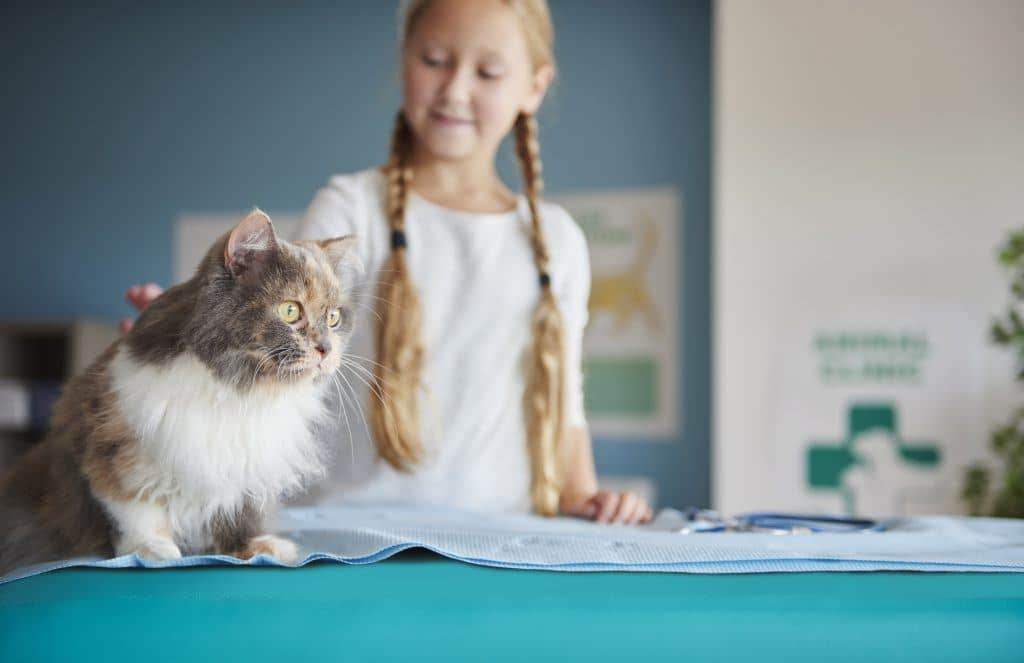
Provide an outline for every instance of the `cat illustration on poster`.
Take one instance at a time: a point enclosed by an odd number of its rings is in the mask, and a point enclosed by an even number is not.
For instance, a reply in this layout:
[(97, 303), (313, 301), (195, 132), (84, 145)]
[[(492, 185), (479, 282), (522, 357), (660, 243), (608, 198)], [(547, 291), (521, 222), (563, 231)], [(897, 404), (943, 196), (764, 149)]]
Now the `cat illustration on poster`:
[(612, 333), (617, 336), (621, 336), (632, 319), (641, 318), (651, 332), (660, 332), (661, 324), (650, 290), (648, 276), (658, 246), (658, 233), (656, 225), (649, 217), (644, 216), (640, 225), (642, 234), (636, 248), (636, 252), (629, 266), (623, 270), (593, 277), (588, 307), (591, 320), (602, 314), (610, 315), (614, 321)]

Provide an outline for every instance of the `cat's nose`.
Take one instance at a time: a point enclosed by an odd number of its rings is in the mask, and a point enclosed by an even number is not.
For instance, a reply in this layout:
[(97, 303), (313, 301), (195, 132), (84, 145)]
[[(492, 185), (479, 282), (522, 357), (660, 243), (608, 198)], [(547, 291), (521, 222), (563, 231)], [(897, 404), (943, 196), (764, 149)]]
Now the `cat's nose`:
[(319, 341), (314, 346), (316, 350), (320, 355), (321, 359), (326, 356), (330, 349), (330, 345), (325, 341)]

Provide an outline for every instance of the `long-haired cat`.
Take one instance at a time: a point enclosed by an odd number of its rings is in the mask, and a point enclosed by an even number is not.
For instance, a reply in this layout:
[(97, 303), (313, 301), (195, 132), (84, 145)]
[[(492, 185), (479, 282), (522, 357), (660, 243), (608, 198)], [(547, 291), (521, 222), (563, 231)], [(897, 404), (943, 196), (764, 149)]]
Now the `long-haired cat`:
[(338, 275), (352, 253), (353, 238), (290, 243), (277, 239), (269, 218), (257, 209), (213, 245), (191, 280), (169, 289), (146, 308), (131, 331), (114, 343), (84, 373), (70, 380), (56, 406), (48, 437), (17, 460), (0, 482), (0, 574), (21, 565), (73, 557), (136, 554), (149, 559), (172, 559), (188, 553), (224, 553), (246, 558), (263, 552), (288, 563), (298, 556), (294, 543), (262, 532), (262, 516), (283, 495), (297, 491), (324, 470), (313, 427), (324, 412), (323, 391), (351, 334), (351, 303)]

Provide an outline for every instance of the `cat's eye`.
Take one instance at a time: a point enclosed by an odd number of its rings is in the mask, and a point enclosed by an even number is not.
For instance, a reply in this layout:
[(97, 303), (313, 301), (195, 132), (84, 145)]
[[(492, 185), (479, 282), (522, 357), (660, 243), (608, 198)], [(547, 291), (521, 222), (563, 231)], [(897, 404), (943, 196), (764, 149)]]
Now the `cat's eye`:
[(301, 309), (298, 303), (294, 301), (286, 301), (279, 304), (277, 311), (280, 318), (289, 324), (297, 322), (301, 317)]
[(341, 319), (341, 313), (340, 309), (332, 309), (328, 314), (327, 318), (327, 322), (330, 327), (336, 327), (340, 323)]

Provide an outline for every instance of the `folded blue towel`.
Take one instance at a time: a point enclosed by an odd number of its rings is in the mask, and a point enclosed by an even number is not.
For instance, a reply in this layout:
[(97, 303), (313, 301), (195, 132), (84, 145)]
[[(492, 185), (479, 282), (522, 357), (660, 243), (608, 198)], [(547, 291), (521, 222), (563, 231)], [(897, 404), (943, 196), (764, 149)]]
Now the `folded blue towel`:
[[(425, 548), (452, 559), (485, 566), (562, 571), (619, 571), (715, 573), (870, 571), (1024, 572), (1024, 520), (953, 517), (926, 517), (889, 521), (887, 531), (864, 533), (826, 533), (785, 536), (755, 533), (716, 533), (682, 534), (665, 531), (655, 526), (611, 526), (565, 518), (547, 519), (529, 515), (494, 515), (395, 507), (332, 507), (291, 508), (281, 513), (276, 529), (300, 545), (301, 565), (320, 559), (353, 564), (374, 563), (409, 548)], [(0, 579), (0, 583), (59, 568), (82, 566), (110, 568), (141, 567), (154, 568), (233, 564), (285, 566), (264, 555), (245, 562), (226, 556), (196, 556), (161, 562), (148, 561), (133, 555), (109, 560), (91, 559), (68, 560), (19, 569)]]

